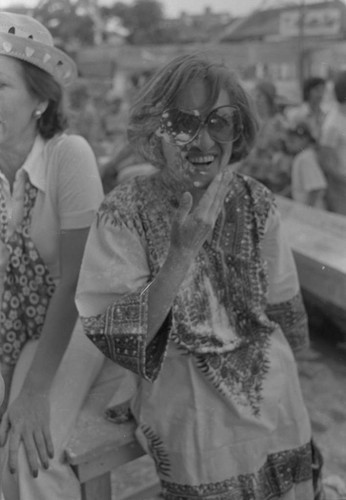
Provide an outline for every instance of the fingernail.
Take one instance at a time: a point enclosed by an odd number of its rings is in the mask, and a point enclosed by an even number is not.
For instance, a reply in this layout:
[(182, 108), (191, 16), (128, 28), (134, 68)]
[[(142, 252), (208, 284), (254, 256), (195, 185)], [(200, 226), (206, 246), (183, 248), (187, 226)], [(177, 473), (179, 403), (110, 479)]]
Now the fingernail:
[(38, 472), (36, 469), (35, 472), (34, 470), (32, 474), (34, 478), (37, 478), (38, 476)]

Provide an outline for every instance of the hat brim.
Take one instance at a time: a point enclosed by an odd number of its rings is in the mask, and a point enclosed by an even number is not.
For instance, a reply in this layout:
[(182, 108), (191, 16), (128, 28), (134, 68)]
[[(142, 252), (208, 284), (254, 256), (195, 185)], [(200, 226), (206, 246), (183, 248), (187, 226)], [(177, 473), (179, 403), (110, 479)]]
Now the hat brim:
[(78, 75), (77, 67), (75, 63), (67, 54), (53, 46), (50, 46), (33, 40), (20, 37), (12, 34), (0, 33), (0, 54), (26, 61), (36, 66), (50, 74), (58, 83), (64, 87), (71, 85), (76, 79)]

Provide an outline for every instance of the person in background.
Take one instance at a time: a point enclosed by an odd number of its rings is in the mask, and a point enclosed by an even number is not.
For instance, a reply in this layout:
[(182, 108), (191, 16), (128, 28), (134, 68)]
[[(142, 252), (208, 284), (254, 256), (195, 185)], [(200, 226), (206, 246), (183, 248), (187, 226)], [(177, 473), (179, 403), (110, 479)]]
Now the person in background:
[(300, 106), (291, 108), (287, 110), (287, 116), (289, 123), (294, 124), (304, 121), (308, 123), (312, 133), (316, 141), (320, 140), (322, 128), (324, 122), (327, 114), (323, 108), (323, 104), (326, 88), (326, 82), (324, 78), (316, 76), (312, 76), (304, 80), (302, 90), (303, 103)]
[(127, 181), (131, 177), (139, 175), (149, 175), (157, 170), (155, 167), (141, 158), (131, 145), (130, 146), (127, 142), (114, 157), (101, 166), (100, 171), (104, 193), (108, 194), (118, 183)]
[(292, 253), (286, 241), (272, 193), (255, 180), (235, 172), (237, 163), (248, 153), (254, 141), (257, 127), (250, 100), (235, 74), (226, 67), (203, 55), (193, 54), (175, 58), (157, 72), (140, 91), (130, 113), (128, 136), (131, 146), (159, 171), (151, 175), (135, 177), (119, 185), (107, 195), (90, 230), (76, 294), (76, 302), (87, 336), (106, 356), (138, 375), (137, 391), (131, 402), (131, 409), (137, 423), (136, 435), (144, 448), (154, 459), (165, 499), (245, 499), (309, 500), (321, 498), (319, 457), (312, 442), (309, 418), (303, 401), (293, 352), (302, 350), (308, 343), (307, 321)]
[(321, 139), (321, 164), (327, 179), (328, 184), (327, 191), (327, 202), (329, 210), (346, 216), (346, 71), (341, 71), (336, 76), (334, 80), (334, 91), (336, 102), (336, 106), (329, 113), (323, 125)]
[(91, 146), (97, 158), (101, 152), (100, 144), (102, 139), (101, 135), (101, 121), (89, 90), (87, 82), (79, 78), (68, 90), (68, 128), (67, 132), (71, 134), (76, 134), (84, 137)]
[(54, 46), (51, 34), (43, 25), (30, 16), (0, 11), (0, 297), (0, 363), (6, 386), (6, 396), (1, 407), (0, 441), (5, 457), (0, 481), (5, 500), (81, 500), (79, 481), (64, 460), (64, 446), (88, 390), (103, 364), (104, 358), (82, 334), (74, 299), (80, 264), (89, 227), (103, 198), (102, 186), (94, 154), (84, 137), (64, 134), (66, 123), (63, 105), (63, 89), (75, 80), (77, 73), (73, 60)]
[(301, 121), (287, 128), (287, 148), (294, 156), (291, 174), (291, 195), (292, 199), (306, 205), (321, 209), (326, 209), (326, 197), (327, 181), (319, 163), (316, 140), (307, 121)]
[(122, 147), (126, 140), (126, 132), (128, 117), (128, 112), (129, 102), (124, 98), (122, 98), (110, 91), (106, 94), (104, 102), (102, 106), (103, 110), (100, 114), (101, 118), (102, 147), (104, 151), (104, 156), (107, 157), (107, 161), (111, 158), (113, 158)]
[(283, 114), (279, 112), (277, 101), (278, 97), (275, 85), (271, 82), (266, 80), (261, 80), (255, 85), (254, 92), (254, 98), (255, 106), (259, 119), (259, 130), (254, 147), (249, 154), (240, 165), (240, 172), (249, 175), (263, 183), (264, 185), (276, 193), (286, 192), (288, 186), (290, 182), (290, 163), (283, 160), (287, 159), (283, 154), (286, 122)]

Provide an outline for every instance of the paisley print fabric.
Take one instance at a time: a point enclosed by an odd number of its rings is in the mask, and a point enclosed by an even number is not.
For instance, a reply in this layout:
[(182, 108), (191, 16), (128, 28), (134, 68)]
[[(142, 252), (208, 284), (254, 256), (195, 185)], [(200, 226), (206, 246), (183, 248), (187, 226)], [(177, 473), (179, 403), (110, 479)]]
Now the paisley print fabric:
[(0, 315), (0, 360), (5, 364), (12, 365), (16, 363), (22, 348), (28, 339), (35, 339), (39, 337), (44, 323), (47, 307), (55, 289), (55, 285), (43, 261), (37, 251), (30, 237), (30, 231), (31, 213), (36, 199), (37, 191), (26, 175), (25, 188), (24, 211), (22, 224), (8, 237), (7, 228), (8, 223), (5, 202), (0, 189), (0, 199), (2, 218), (0, 237), (6, 245), (9, 252), (9, 259), (5, 276)]

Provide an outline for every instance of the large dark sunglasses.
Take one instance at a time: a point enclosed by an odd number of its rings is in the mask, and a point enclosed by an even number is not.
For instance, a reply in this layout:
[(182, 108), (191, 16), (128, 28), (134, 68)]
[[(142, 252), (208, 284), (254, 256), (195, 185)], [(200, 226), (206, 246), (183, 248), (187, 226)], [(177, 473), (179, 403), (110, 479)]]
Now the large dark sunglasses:
[(233, 106), (228, 105), (218, 107), (212, 110), (203, 121), (199, 116), (181, 110), (177, 108), (167, 109), (162, 114), (160, 124), (161, 132), (164, 133), (169, 141), (177, 145), (185, 145), (194, 140), (198, 135), (203, 127), (206, 126), (209, 134), (212, 139), (218, 142), (223, 143), (234, 142), (239, 138), (242, 130), (241, 119), (239, 110)]

